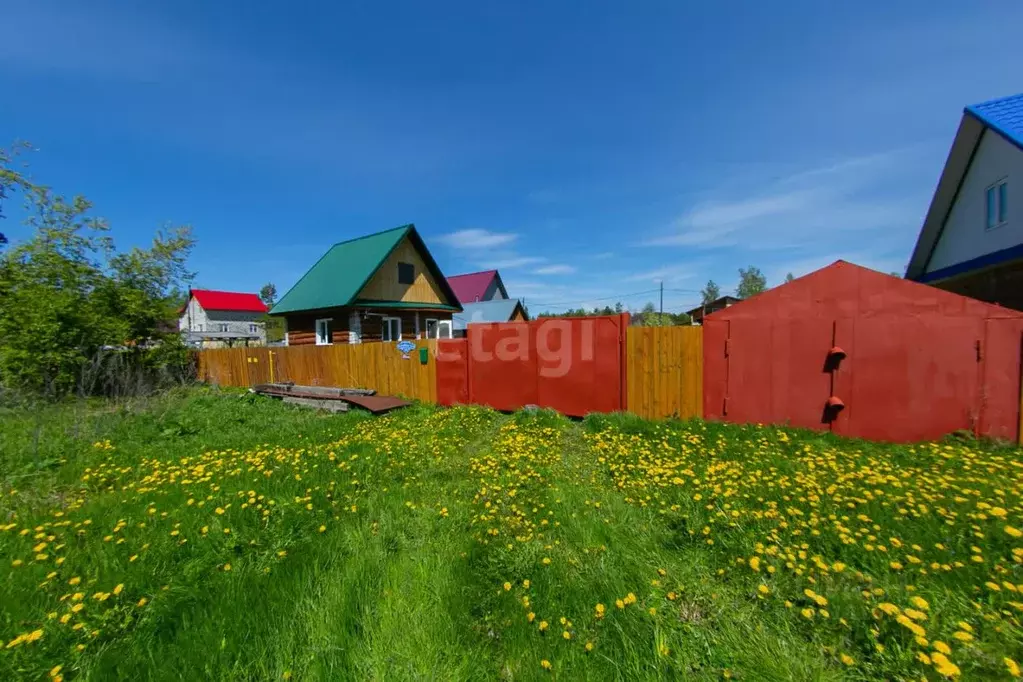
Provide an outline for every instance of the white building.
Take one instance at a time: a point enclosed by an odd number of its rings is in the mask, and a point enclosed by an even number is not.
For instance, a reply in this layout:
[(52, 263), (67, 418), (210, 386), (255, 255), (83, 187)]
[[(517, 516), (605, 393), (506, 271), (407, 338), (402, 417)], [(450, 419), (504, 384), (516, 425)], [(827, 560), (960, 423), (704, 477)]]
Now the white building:
[(187, 343), (204, 347), (261, 346), (266, 344), (266, 329), (263, 321), (267, 308), (256, 294), (192, 289), (187, 303), (181, 312), (179, 327)]
[(966, 107), (906, 273), (908, 279), (931, 284), (940, 288), (1023, 311), (1023, 220), (1020, 212), (1023, 202), (1023, 93)]

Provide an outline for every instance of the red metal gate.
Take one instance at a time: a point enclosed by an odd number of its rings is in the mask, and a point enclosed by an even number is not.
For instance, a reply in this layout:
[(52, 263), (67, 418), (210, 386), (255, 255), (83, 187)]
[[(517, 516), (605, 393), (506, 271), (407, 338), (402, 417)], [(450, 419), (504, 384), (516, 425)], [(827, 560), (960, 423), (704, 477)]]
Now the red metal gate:
[(835, 394), (844, 401), (845, 408), (835, 423), (835, 433), (882, 441), (913, 441), (937, 439), (957, 430), (976, 432), (979, 426), (984, 321), (976, 318), (939, 316), (863, 317), (848, 321), (839, 328), (838, 342), (849, 354), (835, 376)]
[(829, 429), (824, 413), (825, 404), (830, 394), (831, 377), (826, 363), (833, 336), (833, 325), (830, 320), (816, 319), (794, 320), (752, 319), (723, 320), (724, 328), (725, 389), (720, 416), (730, 421), (741, 422), (784, 423), (804, 428)]
[(625, 409), (624, 354), (624, 331), (628, 324), (628, 315), (585, 318), (548, 318), (534, 321), (493, 324), (473, 324), (468, 326), (468, 384), (469, 402), (487, 405), (499, 410), (514, 410), (530, 404), (552, 408), (570, 416), (583, 416), (592, 412), (611, 412)]

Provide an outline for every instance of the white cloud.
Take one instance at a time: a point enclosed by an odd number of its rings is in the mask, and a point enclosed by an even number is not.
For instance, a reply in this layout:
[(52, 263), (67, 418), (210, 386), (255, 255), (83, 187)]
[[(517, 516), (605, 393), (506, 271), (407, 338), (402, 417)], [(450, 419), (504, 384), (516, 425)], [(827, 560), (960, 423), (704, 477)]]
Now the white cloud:
[(483, 249), (492, 248), (509, 244), (517, 239), (518, 235), (511, 233), (500, 233), (474, 228), (461, 230), (441, 236), (436, 240), (457, 249)]
[(679, 283), (694, 277), (700, 272), (701, 264), (692, 262), (662, 267), (652, 270), (636, 273), (625, 277), (623, 281), (634, 282), (646, 282), (657, 284), (663, 282), (667, 284)]
[(544, 262), (545, 259), (540, 257), (530, 257), (511, 256), (503, 258), (499, 258), (496, 260), (482, 260), (478, 261), (481, 266), (490, 269), (513, 269)]
[(534, 269), (533, 274), (542, 275), (570, 274), (576, 272), (576, 267), (564, 264), (557, 264)]
[(920, 187), (920, 183), (906, 182), (920, 173), (920, 148), (911, 147), (846, 159), (820, 167), (794, 173), (780, 179), (766, 180), (757, 187), (743, 192), (737, 184), (727, 183), (684, 213), (669, 229), (647, 237), (642, 246), (681, 246), (702, 249), (737, 247), (753, 250), (785, 249), (817, 244), (833, 248), (835, 239), (871, 239), (886, 231), (889, 243), (892, 232), (915, 235), (928, 202), (926, 192), (918, 190), (907, 193), (899, 188)]

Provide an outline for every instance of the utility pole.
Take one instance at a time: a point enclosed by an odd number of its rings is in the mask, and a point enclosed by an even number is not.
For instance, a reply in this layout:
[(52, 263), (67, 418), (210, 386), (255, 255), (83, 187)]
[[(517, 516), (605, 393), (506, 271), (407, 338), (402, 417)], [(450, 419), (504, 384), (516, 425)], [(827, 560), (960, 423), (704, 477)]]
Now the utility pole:
[(663, 279), (660, 283), (660, 314), (662, 317), (664, 312), (663, 309)]

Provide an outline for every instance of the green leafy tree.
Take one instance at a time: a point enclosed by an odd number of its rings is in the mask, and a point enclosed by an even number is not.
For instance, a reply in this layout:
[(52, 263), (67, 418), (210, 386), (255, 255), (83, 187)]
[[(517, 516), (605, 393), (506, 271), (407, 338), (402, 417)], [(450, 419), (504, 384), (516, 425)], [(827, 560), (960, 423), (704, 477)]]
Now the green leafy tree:
[(767, 289), (767, 283), (766, 278), (759, 269), (752, 265), (745, 269), (739, 268), (740, 281), (737, 290), (737, 297), (744, 299), (749, 298), (763, 292)]
[[(101, 355), (114, 347), (137, 356), (129, 360), (139, 367), (147, 361), (139, 356), (144, 348), (165, 340), (169, 347), (177, 343), (177, 333), (170, 323), (174, 295), (192, 278), (184, 265), (194, 242), (188, 229), (183, 227), (157, 233), (150, 248), (117, 253), (105, 221), (91, 214), (92, 205), (83, 197), (65, 198), (44, 187), (30, 184), (8, 173), (1, 180), (7, 188), (18, 186), (25, 195), (30, 212), (26, 222), (33, 235), (0, 255), (0, 385), (57, 397), (73, 391), (87, 391), (96, 385)], [(129, 362), (121, 355), (117, 362)]]
[(260, 290), (259, 297), (268, 308), (272, 308), (276, 300), (277, 294), (277, 289), (273, 283), (266, 283)]
[(721, 297), (720, 287), (712, 280), (709, 280), (701, 292), (702, 305), (706, 305)]
[(784, 282), (787, 283), (791, 282), (795, 279), (794, 275), (790, 272), (786, 274)]

